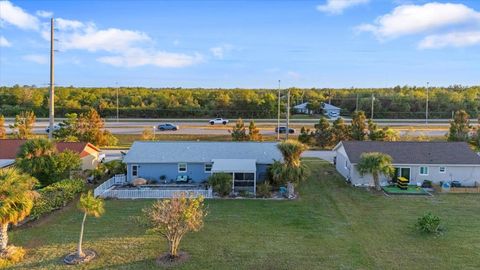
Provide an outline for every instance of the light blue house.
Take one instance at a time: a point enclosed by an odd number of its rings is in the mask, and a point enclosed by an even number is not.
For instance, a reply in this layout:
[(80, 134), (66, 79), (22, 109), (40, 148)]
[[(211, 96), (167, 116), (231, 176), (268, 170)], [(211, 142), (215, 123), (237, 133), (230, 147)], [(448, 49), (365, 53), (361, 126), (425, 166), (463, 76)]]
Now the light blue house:
[(265, 180), (267, 173), (267, 168), (276, 160), (282, 161), (281, 153), (277, 148), (277, 143), (262, 142), (147, 142), (136, 141), (123, 159), (127, 166), (127, 181), (130, 182), (137, 178), (143, 178), (155, 182), (173, 182), (179, 179), (186, 178), (192, 183), (202, 183), (213, 173), (227, 173), (233, 176), (233, 191), (244, 190), (255, 191), (256, 183)]

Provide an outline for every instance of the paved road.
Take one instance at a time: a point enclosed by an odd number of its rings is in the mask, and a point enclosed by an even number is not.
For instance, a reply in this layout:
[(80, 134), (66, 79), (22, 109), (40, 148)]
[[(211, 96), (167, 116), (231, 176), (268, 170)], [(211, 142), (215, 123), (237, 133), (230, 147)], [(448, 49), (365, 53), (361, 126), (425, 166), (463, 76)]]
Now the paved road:
[[(157, 134), (167, 133), (193, 135), (203, 134), (212, 135), (222, 135), (229, 134), (228, 130), (233, 128), (234, 123), (230, 123), (226, 126), (220, 125), (211, 126), (205, 120), (203, 122), (169, 121), (181, 127), (178, 131), (156, 131)], [(426, 136), (444, 136), (448, 130), (448, 124), (442, 123), (437, 123), (427, 126), (423, 123), (414, 122), (408, 123), (398, 122), (396, 121), (388, 124), (399, 131), (401, 135), (408, 133), (413, 136), (425, 135)], [(159, 123), (164, 123), (168, 121), (159, 120), (154, 122), (152, 121), (135, 121), (131, 121), (113, 122), (107, 121), (105, 127), (114, 134), (141, 134), (147, 128), (154, 128)], [(258, 122), (257, 125), (262, 135), (276, 135), (274, 129), (277, 123), (271, 121), (269, 122)], [(46, 134), (45, 129), (48, 125), (47, 120), (40, 120), (35, 124), (34, 132), (38, 134)], [(313, 130), (314, 122), (299, 122), (295, 120), (290, 125), (298, 133), (302, 125)], [(12, 120), (6, 120), (7, 132), (12, 132), (7, 126), (12, 123)], [(407, 129), (406, 125), (414, 127), (414, 129)], [(380, 127), (387, 124), (379, 124)], [(248, 125), (247, 120), (245, 125)]]
[[(334, 153), (333, 151), (305, 151), (302, 156), (305, 157), (313, 157), (322, 159), (327, 161), (331, 163), (333, 163)], [(129, 150), (103, 150), (102, 153), (106, 154), (106, 161), (116, 160), (122, 158), (122, 152), (126, 153)]]

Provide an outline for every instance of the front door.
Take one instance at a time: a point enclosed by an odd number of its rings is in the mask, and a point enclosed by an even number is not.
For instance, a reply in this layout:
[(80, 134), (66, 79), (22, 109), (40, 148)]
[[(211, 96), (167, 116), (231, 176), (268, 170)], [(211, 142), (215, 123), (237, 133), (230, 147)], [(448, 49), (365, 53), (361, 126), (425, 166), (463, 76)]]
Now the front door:
[(395, 176), (398, 177), (403, 177), (409, 180), (410, 182), (410, 168), (406, 167), (402, 167), (400, 168), (396, 167), (395, 170)]

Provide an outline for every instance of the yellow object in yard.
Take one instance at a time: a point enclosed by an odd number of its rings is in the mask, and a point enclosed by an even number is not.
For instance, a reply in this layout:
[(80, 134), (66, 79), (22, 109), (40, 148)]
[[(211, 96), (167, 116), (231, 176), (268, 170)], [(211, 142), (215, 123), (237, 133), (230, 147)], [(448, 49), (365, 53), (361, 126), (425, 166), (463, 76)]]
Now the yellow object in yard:
[(397, 186), (399, 189), (406, 190), (408, 189), (408, 186), (409, 180), (403, 177), (398, 177), (397, 180)]

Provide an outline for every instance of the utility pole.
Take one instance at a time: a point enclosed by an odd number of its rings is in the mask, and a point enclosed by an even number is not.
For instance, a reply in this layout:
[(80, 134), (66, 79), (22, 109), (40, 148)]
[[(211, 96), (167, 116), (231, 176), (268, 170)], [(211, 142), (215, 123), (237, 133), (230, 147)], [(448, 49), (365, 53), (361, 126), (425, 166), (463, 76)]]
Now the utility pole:
[(373, 121), (374, 115), (374, 102), (375, 98), (373, 93), (372, 92), (371, 101), (371, 117), (370, 117)]
[(426, 95), (426, 103), (425, 120), (425, 124), (428, 125), (428, 120), (429, 116), (428, 118), (429, 108), (429, 82), (427, 82)]
[(359, 95), (357, 92), (356, 97), (356, 106), (355, 111), (358, 112), (359, 102)]
[(280, 102), (281, 98), (280, 87), (281, 80), (278, 80), (278, 104), (277, 121), (277, 140), (280, 140)]
[(116, 82), (116, 112), (117, 124), (119, 121), (119, 93), (118, 82)]
[(287, 108), (286, 115), (286, 140), (288, 140), (289, 134), (289, 128), (290, 112), (290, 89), (288, 89), (287, 96), (287, 105), (286, 110)]
[(54, 123), (54, 19), (52, 16), (51, 21), (51, 39), (50, 46), (51, 44), (50, 53), (50, 91), (49, 96), (50, 94), (49, 105), (49, 133), (48, 135), (49, 139), (53, 139)]

